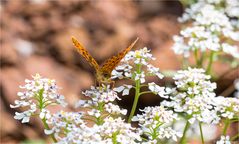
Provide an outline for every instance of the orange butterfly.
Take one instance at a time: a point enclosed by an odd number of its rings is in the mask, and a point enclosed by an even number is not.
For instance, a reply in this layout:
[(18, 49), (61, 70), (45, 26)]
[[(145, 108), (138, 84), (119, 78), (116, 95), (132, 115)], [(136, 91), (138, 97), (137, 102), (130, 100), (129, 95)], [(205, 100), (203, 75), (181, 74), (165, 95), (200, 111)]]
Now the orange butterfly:
[(91, 66), (93, 66), (96, 71), (96, 81), (100, 84), (108, 84), (112, 82), (111, 79), (111, 73), (113, 70), (119, 63), (124, 57), (131, 49), (135, 44), (138, 40), (138, 38), (128, 47), (119, 53), (115, 56), (112, 57), (104, 62), (104, 64), (100, 67), (98, 63), (96, 61), (82, 45), (83, 44), (80, 44), (76, 38), (72, 37), (72, 41), (74, 45), (77, 49), (78, 52), (88, 61)]

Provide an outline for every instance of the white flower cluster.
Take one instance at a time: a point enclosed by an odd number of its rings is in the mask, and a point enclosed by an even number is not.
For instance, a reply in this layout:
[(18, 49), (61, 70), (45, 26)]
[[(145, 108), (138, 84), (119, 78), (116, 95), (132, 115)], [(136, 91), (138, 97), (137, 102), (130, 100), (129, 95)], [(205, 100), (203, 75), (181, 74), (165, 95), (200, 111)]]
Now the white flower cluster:
[(105, 138), (107, 138), (110, 140), (106, 140), (110, 142), (112, 138), (116, 137), (115, 141), (118, 143), (127, 144), (132, 144), (137, 143), (134, 141), (141, 141), (141, 138), (139, 133), (134, 132), (135, 130), (135, 128), (132, 128), (130, 123), (125, 123), (123, 119), (120, 118), (114, 119), (110, 117), (108, 118), (106, 118), (104, 124), (101, 126), (99, 126), (100, 131), (100, 135)]
[[(91, 109), (84, 112), (79, 113), (75, 112), (64, 112), (62, 111), (54, 115), (47, 123), (53, 127), (49, 130), (45, 130), (45, 134), (52, 134), (56, 137), (59, 144), (69, 143), (78, 144), (78, 143), (89, 144), (102, 143), (109, 144), (117, 142), (118, 143), (136, 143), (135, 140), (140, 141), (141, 139), (139, 134), (135, 132), (135, 128), (132, 128), (130, 124), (124, 122), (124, 120), (120, 118), (120, 115), (126, 115), (127, 110), (123, 109), (120, 109), (120, 107), (111, 103), (116, 99), (119, 99), (115, 91), (111, 90), (109, 86), (105, 86), (101, 87), (91, 87), (91, 89), (83, 92), (84, 95), (90, 98), (90, 100), (80, 100), (77, 105), (79, 107), (83, 107)], [(91, 123), (88, 122), (93, 122), (94, 126), (89, 126)]]
[(228, 119), (239, 118), (239, 99), (237, 98), (227, 98), (220, 96), (218, 97), (216, 97), (214, 101), (215, 101), (216, 108), (214, 109), (219, 112), (220, 116)]
[[(112, 73), (112, 77), (113, 79), (118, 78), (122, 79), (123, 78), (129, 78), (135, 80), (140, 80), (141, 84), (145, 82), (145, 76), (151, 76), (155, 75), (162, 80), (163, 76), (159, 71), (159, 68), (157, 68), (152, 65), (147, 62), (151, 60), (155, 60), (155, 59), (150, 52), (145, 46), (143, 49), (138, 50), (134, 51), (130, 51), (122, 60), (122, 64), (121, 64), (115, 68)], [(147, 71), (140, 71), (139, 73), (139, 69), (143, 66), (145, 66), (147, 67)], [(131, 66), (133, 65), (136, 65), (136, 67)]]
[(97, 127), (88, 127), (84, 125), (84, 126), (77, 127), (68, 132), (66, 136), (61, 138), (56, 144), (86, 144), (90, 144), (105, 143), (100, 135), (99, 131), (98, 126), (94, 125)]
[(122, 109), (117, 105), (110, 103), (108, 103), (104, 105), (104, 107), (105, 111), (111, 114), (112, 115), (126, 115), (127, 114), (127, 110), (126, 109)]
[[(239, 18), (239, 1), (237, 0), (227, 0), (225, 1), (224, 1), (226, 5), (225, 10), (226, 14), (230, 16), (231, 17), (235, 17)], [(222, 1), (224, 0), (220, 0)]]
[[(47, 122), (50, 126), (51, 124), (51, 129), (45, 129), (45, 133), (48, 135), (50, 134), (54, 134), (54, 135), (59, 141), (62, 137), (62, 134), (66, 135), (68, 131), (70, 131), (76, 127), (85, 125), (84, 121), (82, 119), (83, 114), (79, 112), (69, 112), (61, 111), (54, 114), (53, 114), (51, 118), (47, 120)], [(63, 130), (64, 128), (64, 132)]]
[(84, 95), (90, 98), (89, 100), (80, 100), (76, 103), (76, 107), (80, 107), (89, 108), (91, 109), (85, 113), (85, 116), (89, 116), (94, 119), (98, 120), (100, 117), (104, 118), (110, 115), (111, 116), (127, 115), (127, 111), (126, 109), (122, 109), (117, 105), (111, 103), (117, 99), (120, 100), (120, 99), (117, 94), (114, 90), (110, 89), (110, 86), (96, 87), (92, 86), (90, 90), (85, 90), (87, 91), (83, 92)]
[(230, 137), (228, 136), (221, 136), (220, 140), (215, 143), (218, 144), (231, 144), (230, 139)]
[(122, 62), (127, 62), (131, 61), (135, 63), (136, 64), (140, 64), (147, 65), (149, 60), (155, 60), (155, 59), (150, 52), (150, 50), (149, 50), (145, 47), (139, 50), (134, 51), (130, 51), (123, 59)]
[(175, 141), (177, 141), (177, 137), (181, 137), (182, 136), (181, 133), (174, 130), (170, 127), (169, 126), (174, 120), (178, 120), (178, 118), (176, 114), (171, 110), (168, 110), (166, 109), (162, 106), (157, 106), (153, 107), (147, 107), (142, 110), (143, 114), (139, 114), (136, 116), (134, 116), (132, 120), (134, 121), (138, 121), (139, 123), (141, 133), (142, 133), (148, 136), (148, 139), (153, 142), (155, 139), (156, 141), (159, 139), (169, 139), (171, 138)]
[(184, 22), (193, 19), (195, 19), (196, 15), (201, 12), (202, 7), (209, 5), (211, 5), (215, 6), (216, 10), (222, 12), (230, 17), (234, 17), (238, 18), (239, 16), (239, 1), (237, 0), (201, 0), (191, 5), (190, 4), (190, 8), (186, 8), (185, 11), (185, 12), (181, 18), (179, 18), (180, 23), (181, 22)]
[(220, 119), (217, 115), (216, 111), (214, 109), (215, 104), (214, 103), (215, 96), (214, 89), (216, 88), (216, 84), (210, 82), (210, 76), (204, 74), (204, 70), (202, 69), (192, 68), (188, 68), (188, 70), (180, 70), (174, 77), (175, 83), (177, 87), (172, 92), (170, 97), (171, 101), (163, 101), (162, 104), (163, 105), (167, 107), (171, 107), (177, 112), (184, 112), (189, 116), (189, 120), (188, 120), (191, 124), (195, 122), (195, 120), (197, 120), (206, 123), (218, 123)]
[[(149, 53), (150, 51), (145, 47), (142, 49), (138, 50), (129, 52), (122, 61), (122, 63), (113, 70), (112, 74), (112, 78), (118, 78), (120, 79), (125, 78), (130, 79), (134, 81), (140, 81), (140, 83), (145, 83), (145, 77), (148, 76), (157, 76), (161, 80), (164, 76), (160, 73), (160, 69), (154, 66), (147, 61), (154, 60), (156, 59)], [(165, 94), (165, 87), (161, 87), (154, 83), (149, 83), (148, 86), (149, 90), (158, 95), (162, 97), (167, 98)], [(115, 88), (114, 90), (118, 92), (123, 92), (122, 95), (127, 95), (129, 94), (129, 90), (134, 86), (130, 85), (127, 85), (123, 84), (125, 85)]]
[(31, 116), (37, 114), (38, 114), (37, 108), (40, 108), (40, 117), (41, 119), (46, 118), (50, 118), (50, 112), (46, 109), (45, 108), (50, 105), (59, 104), (63, 106), (67, 105), (66, 104), (64, 100), (64, 96), (59, 94), (58, 91), (59, 88), (57, 86), (55, 80), (47, 79), (48, 78), (43, 78), (38, 74), (34, 75), (36, 76), (32, 76), (34, 80), (30, 80), (26, 79), (25, 82), (26, 83), (24, 86), (20, 86), (20, 88), (26, 90), (23, 92), (18, 92), (17, 95), (19, 96), (20, 100), (15, 100), (15, 105), (10, 105), (11, 108), (18, 108), (22, 107), (26, 110), (25, 111), (21, 113), (16, 112), (14, 118), (20, 120), (22, 120), (22, 124), (23, 123), (29, 122)]
[(75, 144), (81, 143), (84, 144), (88, 144), (98, 143), (102, 141), (102, 139), (100, 135), (99, 136), (99, 132), (98, 128), (90, 127), (88, 127), (82, 119), (83, 115), (82, 113), (72, 112), (66, 112), (62, 111), (53, 115), (51, 119), (48, 122), (48, 123), (52, 128), (49, 130), (45, 130), (45, 133), (49, 135), (50, 134), (54, 134), (54, 135), (57, 140), (57, 144), (64, 144), (68, 143)]
[(103, 125), (99, 125), (87, 126), (82, 119), (82, 113), (72, 112), (64, 112), (62, 111), (58, 113), (53, 115), (52, 119), (47, 123), (52, 126), (52, 130), (45, 130), (46, 135), (47, 134), (53, 134), (57, 138), (58, 144), (63, 144), (68, 143), (77, 144), (81, 143), (82, 144), (93, 144), (100, 143), (109, 144), (113, 144), (113, 141), (120, 143), (131, 144), (136, 143), (135, 140), (136, 140), (140, 141), (141, 139), (139, 134), (135, 132), (135, 128), (132, 128), (130, 124), (126, 123), (120, 118), (114, 119), (111, 117), (106, 118), (104, 123)]
[(84, 92), (83, 93), (85, 96), (90, 98), (90, 100), (80, 100), (80, 101), (76, 103), (76, 107), (82, 107), (80, 106), (87, 107), (93, 107), (98, 106), (98, 104), (103, 102), (104, 103), (112, 102), (117, 99), (119, 100), (120, 99), (115, 91), (111, 90), (109, 84), (108, 86), (98, 87), (91, 86), (91, 89)]
[[(176, 54), (182, 54), (186, 57), (188, 57), (192, 51), (199, 49), (202, 53), (207, 50), (216, 51), (221, 51), (225, 53), (229, 54), (236, 58), (239, 58), (239, 50), (236, 45), (232, 45), (228, 41), (230, 40), (239, 41), (239, 30), (236, 31), (232, 23), (225, 13), (225, 11), (221, 9), (219, 10), (216, 4), (218, 2), (213, 2), (207, 1), (200, 1), (184, 11), (186, 11), (183, 15), (178, 21), (183, 22), (190, 20), (194, 20), (192, 26), (187, 27), (180, 32), (180, 35), (174, 36), (175, 43), (173, 49)], [(227, 4), (234, 4), (229, 2), (234, 0), (228, 0)], [(232, 8), (232, 5), (227, 5)], [(219, 0), (218, 3), (222, 2)], [(239, 5), (237, 7), (239, 10)], [(239, 12), (238, 15), (239, 17)]]
[(163, 98), (168, 98), (168, 94), (171, 92), (171, 89), (168, 89), (164, 87), (159, 86), (153, 82), (149, 83), (148, 82), (148, 86), (149, 90), (153, 92), (154, 94), (158, 95)]

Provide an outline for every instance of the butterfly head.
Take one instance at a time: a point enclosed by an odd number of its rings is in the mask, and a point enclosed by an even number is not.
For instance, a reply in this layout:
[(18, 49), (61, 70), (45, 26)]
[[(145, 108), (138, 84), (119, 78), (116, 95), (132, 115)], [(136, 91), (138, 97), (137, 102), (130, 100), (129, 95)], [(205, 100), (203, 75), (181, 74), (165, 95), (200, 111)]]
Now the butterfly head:
[(98, 82), (106, 84), (111, 83), (112, 79), (111, 81), (111, 73), (103, 71), (97, 71), (96, 73), (96, 77)]

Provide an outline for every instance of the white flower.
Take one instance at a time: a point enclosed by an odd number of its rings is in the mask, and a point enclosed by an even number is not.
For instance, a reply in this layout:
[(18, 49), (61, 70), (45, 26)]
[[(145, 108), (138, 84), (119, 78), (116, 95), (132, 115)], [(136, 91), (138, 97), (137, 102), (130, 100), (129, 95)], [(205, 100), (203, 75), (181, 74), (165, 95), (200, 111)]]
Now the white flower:
[(87, 112), (89, 115), (97, 118), (101, 116), (101, 112), (99, 110), (93, 109)]
[(123, 73), (124, 72), (118, 72), (120, 71), (113, 70), (111, 74), (112, 75), (111, 79), (120, 78), (118, 79), (123, 79), (124, 78)]
[(125, 109), (119, 109), (121, 108), (117, 105), (111, 104), (113, 103), (108, 103), (107, 105), (106, 103), (104, 107), (107, 112), (112, 115), (120, 115), (118, 114), (126, 115), (127, 114), (127, 110)]
[(120, 86), (116, 88), (114, 88), (114, 91), (119, 92), (117, 93), (122, 92), (123, 92), (122, 95), (129, 95), (129, 93), (130, 89), (134, 86), (131, 85), (128, 85), (124, 84), (123, 86)]
[(214, 51), (222, 51), (233, 56), (233, 57), (238, 58), (239, 54), (238, 46), (232, 44), (227, 42), (232, 40), (237, 41), (239, 40), (239, 31), (234, 28), (234, 24), (230, 21), (230, 19), (227, 15), (230, 8), (233, 12), (237, 9), (238, 14), (236, 15), (239, 16), (239, 2), (231, 2), (234, 0), (222, 1), (218, 3), (214, 2), (210, 2), (210, 0), (201, 0), (196, 3), (191, 5), (191, 7), (186, 9), (183, 15), (179, 20), (180, 22), (184, 22), (192, 20), (192, 25), (189, 26), (182, 30), (181, 29), (180, 35), (176, 36), (173, 38), (175, 42), (173, 46), (174, 53), (181, 55), (181, 54), (185, 57), (189, 57), (190, 53), (196, 50), (203, 52), (207, 50)]
[(233, 46), (226, 43), (223, 43), (222, 46), (222, 48), (224, 52), (229, 54), (233, 56), (234, 57), (239, 59), (239, 50), (237, 46)]
[(114, 79), (117, 78), (121, 79), (125, 77), (131, 77), (132, 75), (131, 71), (132, 73), (132, 68), (133, 68), (132, 66), (126, 63), (122, 63), (124, 64), (119, 65), (115, 68), (116, 69), (112, 71), (112, 77), (110, 78)]
[(219, 141), (216, 142), (216, 144), (231, 144), (230, 139), (230, 137), (228, 136), (224, 136), (222, 135)]
[(227, 98), (220, 96), (219, 96), (215, 98), (214, 101), (216, 107), (215, 108), (220, 114), (221, 116), (225, 118), (232, 119), (235, 117), (239, 118), (238, 117), (239, 113), (239, 99), (237, 98)]
[(181, 55), (182, 53), (184, 57), (189, 57), (190, 55), (190, 48), (189, 46), (185, 44), (184, 39), (183, 37), (176, 35), (174, 37), (173, 35), (174, 44), (172, 48), (174, 50), (175, 54)]
[(14, 119), (21, 120), (22, 120), (22, 123), (28, 123), (32, 114), (30, 111), (25, 111), (21, 113), (15, 112), (15, 114)]
[(125, 121), (120, 118), (114, 119), (112, 117), (108, 117), (107, 119), (106, 117), (104, 124), (102, 125), (94, 125), (91, 127), (89, 127), (85, 125), (84, 124), (71, 126), (72, 128), (68, 130), (65, 137), (60, 137), (59, 136), (57, 144), (72, 143), (93, 144), (101, 143), (106, 144), (112, 144), (113, 142), (114, 137), (116, 141), (118, 143), (130, 144), (134, 144), (137, 143), (134, 141), (141, 141), (141, 137), (138, 133), (134, 132), (135, 128), (131, 127), (131, 125), (127, 123), (123, 122)]
[(42, 110), (39, 116), (41, 119), (45, 119), (43, 118), (49, 119), (51, 116), (50, 111), (46, 109), (42, 109)]
[(125, 143), (127, 144), (136, 143), (135, 140), (141, 141), (141, 138), (139, 134), (134, 132), (135, 128), (131, 127), (131, 124), (127, 123), (126, 123), (120, 118), (114, 119), (111, 117), (105, 119), (105, 123), (101, 126), (99, 127), (100, 131), (102, 137), (112, 137), (113, 134), (116, 134), (118, 144), (119, 143)]
[(132, 121), (138, 121), (141, 129), (144, 134), (148, 136), (149, 140), (153, 140), (156, 139), (151, 136), (157, 134), (157, 138), (161, 139), (168, 138), (166, 139), (173, 138), (173, 140), (177, 141), (177, 137), (181, 137), (182, 136), (181, 133), (178, 132), (169, 127), (166, 127), (170, 124), (175, 120), (179, 120), (177, 116), (173, 111), (165, 109), (163, 106), (157, 106), (153, 107), (147, 107), (140, 111), (144, 112), (143, 113), (133, 117)]
[(228, 1), (224, 1), (226, 2), (226, 6), (225, 11), (229, 16), (234, 17), (239, 17), (239, 2), (236, 0), (226, 0)]
[(107, 102), (112, 102), (116, 99), (120, 99), (115, 91), (111, 90), (109, 84), (108, 86), (98, 87), (96, 87), (92, 86), (90, 90), (85, 90), (87, 91), (83, 92), (84, 95), (91, 98), (93, 100), (90, 103), (94, 105), (95, 104), (99, 103), (100, 102), (109, 103)]
[(140, 64), (138, 63), (145, 65), (149, 64), (147, 62), (147, 61), (156, 59), (151, 55), (153, 54), (148, 53), (151, 51), (149, 50), (145, 47), (142, 49), (134, 51), (130, 51), (125, 57), (123, 60), (123, 62), (127, 61), (126, 62), (131, 60), (132, 61), (136, 64)]
[(145, 81), (145, 76), (144, 72), (140, 72), (142, 73), (136, 73), (135, 80), (140, 80), (140, 83), (144, 83)]
[(74, 129), (73, 129), (67, 133), (65, 137), (60, 138), (57, 143), (58, 144), (74, 143), (87, 144), (92, 144), (103, 143), (105, 142), (100, 135), (98, 127), (90, 127), (84, 126), (80, 126), (78, 127), (74, 127)]
[(172, 78), (176, 81), (175, 82), (177, 89), (173, 91), (170, 93), (170, 97), (171, 101), (163, 101), (161, 104), (167, 107), (170, 107), (174, 109), (174, 111), (179, 112), (183, 112), (187, 115), (191, 117), (188, 121), (192, 124), (197, 120), (202, 122), (211, 124), (215, 124), (219, 122), (220, 118), (217, 114), (217, 110), (214, 109), (215, 105), (214, 98), (215, 100), (215, 95), (214, 91), (216, 87), (216, 84), (210, 82), (210, 76), (204, 74), (205, 71), (202, 69), (192, 68), (188, 68), (188, 70), (182, 70), (178, 71), (176, 75)]
[(22, 118), (22, 123), (26, 123), (29, 122), (31, 116), (35, 113), (37, 109), (36, 108), (36, 104), (32, 103), (34, 104), (31, 104), (29, 109), (21, 113), (15, 112), (15, 114), (14, 119), (21, 120)]
[[(129, 78), (133, 80), (140, 80), (141, 84), (145, 82), (145, 76), (153, 76), (155, 75), (162, 80), (163, 76), (159, 71), (159, 68), (157, 68), (150, 64), (149, 63), (150, 60), (155, 60), (155, 59), (150, 52), (145, 46), (144, 48), (139, 50), (133, 51), (131, 51), (122, 59), (121, 64), (118, 65), (112, 72), (112, 77), (113, 79), (118, 78), (120, 79), (125, 78)], [(147, 67), (147, 71), (142, 69), (144, 68), (142, 67)], [(139, 70), (140, 68), (140, 72)]]
[(159, 134), (159, 137), (170, 139), (171, 138), (174, 140), (172, 141), (177, 141), (178, 137), (182, 137), (182, 134), (181, 133), (174, 130), (170, 127), (166, 127), (168, 128), (161, 128), (159, 132), (160, 136)]
[(213, 124), (218, 124), (220, 120), (220, 116), (218, 115), (216, 110), (212, 110), (204, 109), (206, 110), (202, 111), (201, 116), (202, 114), (202, 120), (204, 123)]
[(160, 97), (167, 98), (168, 98), (168, 95), (166, 95), (167, 93), (165, 91), (165, 87), (161, 87), (156, 84), (153, 82), (149, 83), (148, 82), (148, 86), (149, 90), (150, 90), (154, 93), (160, 96)]
[(84, 107), (90, 107), (90, 106), (92, 103), (92, 101), (82, 100), (80, 100), (75, 103), (75, 108)]
[[(76, 112), (67, 112), (61, 111), (57, 113), (52, 115), (47, 121), (48, 124), (50, 125), (51, 129), (45, 129), (45, 134), (50, 134), (54, 133), (54, 135), (59, 141), (65, 138), (63, 137), (66, 136), (68, 134), (67, 131), (70, 132), (78, 129), (78, 130), (86, 127), (84, 122), (82, 119), (82, 113)], [(69, 141), (70, 143), (70, 140)]]
[[(181, 18), (179, 18), (180, 23), (181, 22), (184, 22), (192, 19), (196, 19), (196, 18), (201, 16), (202, 11), (203, 7), (207, 7), (208, 11), (208, 12), (215, 7), (217, 11), (221, 12), (231, 17), (239, 17), (239, 2), (236, 0), (225, 0), (227, 1), (221, 0), (201, 0), (196, 3), (191, 5), (190, 4), (190, 8), (186, 8), (185, 12)], [(207, 13), (209, 15), (211, 15), (210, 14), (215, 16), (215, 14)], [(212, 17), (213, 16), (208, 16), (208, 17)]]
[(155, 75), (160, 79), (162, 79), (164, 76), (160, 73), (159, 68), (157, 68), (150, 64), (147, 65), (147, 70), (149, 75)]
[(15, 105), (10, 105), (11, 109), (12, 108), (25, 107), (30, 105), (32, 103), (22, 100), (16, 100), (14, 101)]
[(34, 80), (30, 80), (26, 79), (25, 82), (26, 83), (24, 86), (20, 86), (20, 88), (26, 90), (23, 92), (18, 92), (17, 95), (19, 96), (20, 100), (15, 100), (15, 105), (10, 105), (11, 108), (16, 108), (23, 107), (26, 111), (22, 113), (15, 113), (17, 114), (15, 118), (20, 120), (20, 117), (25, 118), (24, 122), (28, 122), (30, 118), (31, 115), (36, 114), (38, 112), (36, 107), (41, 108), (42, 108), (42, 110), (40, 114), (40, 118), (44, 118), (44, 117), (48, 118), (50, 117), (49, 112), (45, 108), (50, 105), (59, 104), (62, 106), (66, 106), (66, 102), (64, 100), (64, 96), (60, 95), (58, 92), (59, 89), (56, 84), (55, 80), (47, 79), (48, 78), (43, 78), (38, 74), (34, 75), (36, 76), (32, 76)]

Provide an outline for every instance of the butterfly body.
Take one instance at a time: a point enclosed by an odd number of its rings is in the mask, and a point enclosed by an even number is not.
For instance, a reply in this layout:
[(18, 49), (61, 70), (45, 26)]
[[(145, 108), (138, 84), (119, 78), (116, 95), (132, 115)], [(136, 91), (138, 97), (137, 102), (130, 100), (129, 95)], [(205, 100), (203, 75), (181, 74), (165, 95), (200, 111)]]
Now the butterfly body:
[(111, 74), (107, 73), (103, 73), (102, 71), (96, 71), (96, 81), (100, 84), (110, 84), (112, 82), (111, 78)]
[(72, 41), (77, 50), (88, 62), (91, 66), (93, 66), (96, 72), (96, 80), (100, 85), (103, 84), (108, 84), (112, 83), (111, 77), (111, 73), (113, 70), (120, 62), (124, 57), (131, 49), (135, 44), (137, 42), (138, 38), (128, 47), (119, 53), (115, 56), (111, 57), (110, 59), (106, 60), (102, 66), (99, 66), (97, 62), (96, 61), (83, 46), (84, 45), (80, 44), (76, 38), (72, 37)]

